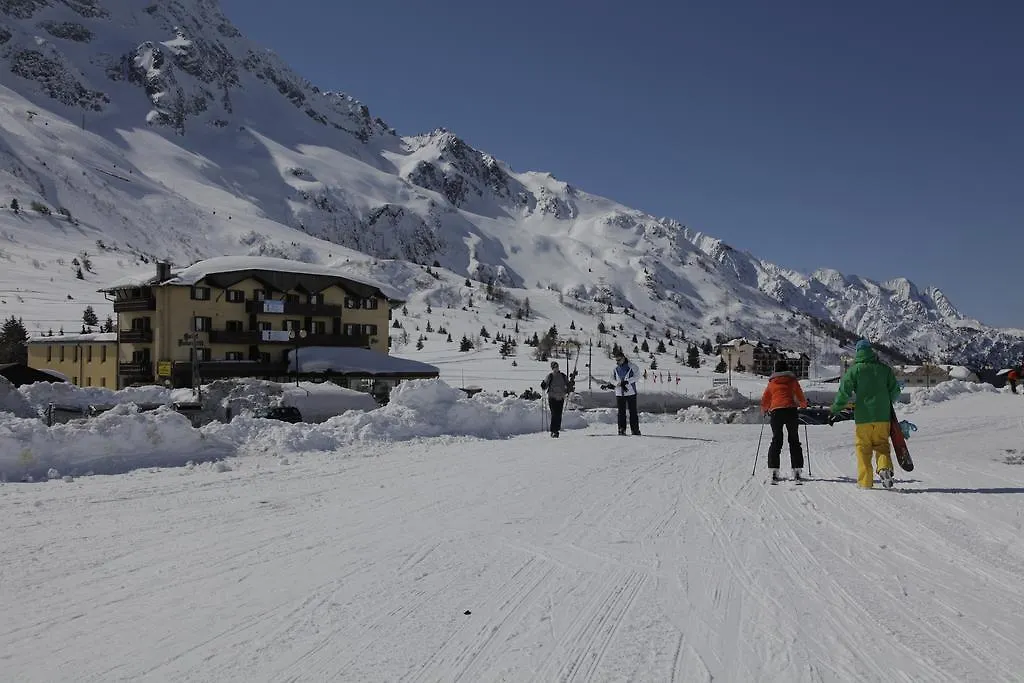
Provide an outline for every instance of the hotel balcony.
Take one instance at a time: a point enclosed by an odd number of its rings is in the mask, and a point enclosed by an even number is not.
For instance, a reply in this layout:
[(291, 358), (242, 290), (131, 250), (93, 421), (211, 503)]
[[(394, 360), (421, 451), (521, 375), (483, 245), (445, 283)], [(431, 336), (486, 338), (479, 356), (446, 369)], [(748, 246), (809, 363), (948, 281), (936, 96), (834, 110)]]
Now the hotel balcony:
[(118, 332), (118, 342), (126, 344), (149, 344), (153, 343), (153, 331), (140, 329), (126, 329)]
[(278, 314), (308, 317), (340, 317), (343, 313), (343, 306), (339, 305), (303, 303), (278, 300), (247, 300), (245, 304), (246, 312), (250, 314)]
[(156, 311), (156, 302), (155, 297), (142, 297), (144, 298), (124, 299), (116, 300), (113, 304), (114, 313), (145, 311)]

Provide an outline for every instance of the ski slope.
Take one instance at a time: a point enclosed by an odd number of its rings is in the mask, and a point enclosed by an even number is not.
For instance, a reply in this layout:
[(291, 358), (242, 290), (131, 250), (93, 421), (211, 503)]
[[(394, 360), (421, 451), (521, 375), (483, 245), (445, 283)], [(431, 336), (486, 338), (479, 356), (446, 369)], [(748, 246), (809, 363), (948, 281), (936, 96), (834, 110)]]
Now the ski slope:
[(1018, 396), (984, 392), (920, 407), (910, 416), (920, 429), (910, 441), (918, 467), (912, 474), (897, 472), (899, 492), (857, 490), (850, 424), (808, 430), (812, 482), (765, 486), (765, 438), (756, 477), (750, 477), (760, 426), (681, 423), (647, 416), (643, 438), (611, 436), (612, 424), (565, 432), (559, 441), (537, 433), (491, 442), (467, 437), (362, 443), (331, 453), (242, 455), (227, 468), (180, 468), (0, 487), (0, 512), (7, 526), (0, 604), (0, 656), (6, 680), (372, 681), (1011, 681), (1024, 672), (1024, 560), (1020, 505), (1024, 493)]

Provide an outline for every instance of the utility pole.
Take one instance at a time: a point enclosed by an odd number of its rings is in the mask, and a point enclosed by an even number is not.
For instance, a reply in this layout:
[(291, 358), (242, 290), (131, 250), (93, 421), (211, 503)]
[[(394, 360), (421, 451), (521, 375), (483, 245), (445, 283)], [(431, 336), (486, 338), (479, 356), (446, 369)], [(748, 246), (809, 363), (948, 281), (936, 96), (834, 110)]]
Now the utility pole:
[(588, 370), (588, 391), (592, 390), (593, 371), (592, 364), (593, 344), (592, 337), (589, 341), (588, 362), (587, 366)]
[(195, 311), (193, 311), (190, 337), (191, 345), (191, 364), (192, 384), (193, 388), (196, 393), (197, 401), (202, 402), (201, 380), (199, 367), (198, 350), (198, 335), (196, 321)]

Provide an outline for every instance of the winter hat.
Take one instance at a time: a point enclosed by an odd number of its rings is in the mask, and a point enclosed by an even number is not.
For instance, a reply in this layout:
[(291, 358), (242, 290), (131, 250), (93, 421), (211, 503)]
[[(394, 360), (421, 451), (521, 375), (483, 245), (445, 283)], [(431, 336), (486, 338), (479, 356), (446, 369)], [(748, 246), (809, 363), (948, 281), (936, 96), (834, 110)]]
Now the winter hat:
[(859, 351), (867, 349), (870, 350), (872, 347), (870, 342), (866, 339), (861, 339), (856, 343), (855, 350)]
[(788, 365), (785, 360), (780, 360), (775, 362), (774, 368), (775, 372), (785, 372), (789, 370)]
[(559, 366), (557, 362), (553, 361), (550, 364), (551, 369), (553, 370), (557, 370)]

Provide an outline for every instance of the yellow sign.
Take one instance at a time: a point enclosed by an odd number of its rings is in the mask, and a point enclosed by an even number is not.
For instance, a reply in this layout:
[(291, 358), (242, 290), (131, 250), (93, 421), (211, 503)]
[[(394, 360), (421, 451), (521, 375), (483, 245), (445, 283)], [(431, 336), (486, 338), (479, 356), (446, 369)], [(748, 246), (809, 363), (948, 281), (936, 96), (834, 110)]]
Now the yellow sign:
[(172, 363), (169, 361), (159, 361), (158, 364), (158, 376), (163, 377), (170, 377), (172, 373)]

